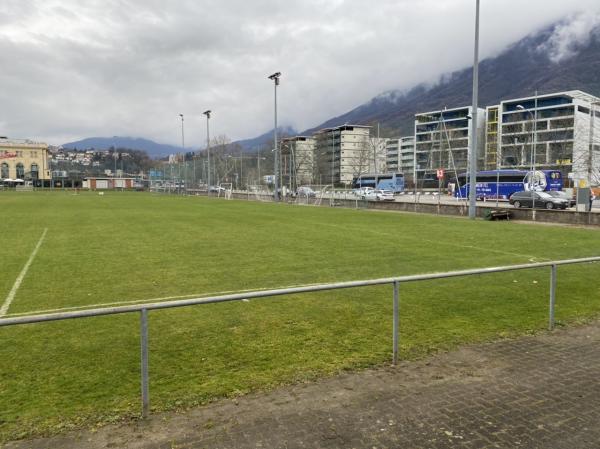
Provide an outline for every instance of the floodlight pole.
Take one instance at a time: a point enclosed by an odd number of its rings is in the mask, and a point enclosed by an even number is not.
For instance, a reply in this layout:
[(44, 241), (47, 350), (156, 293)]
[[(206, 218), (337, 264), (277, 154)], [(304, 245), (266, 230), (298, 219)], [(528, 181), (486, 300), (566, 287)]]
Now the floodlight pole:
[(596, 125), (596, 118), (597, 114), (596, 110), (596, 106), (600, 105), (600, 101), (592, 101), (590, 105), (590, 117), (589, 140), (588, 163), (588, 182), (591, 188), (592, 184), (594, 170), (594, 133), (594, 129)]
[(210, 195), (210, 187), (211, 181), (210, 172), (211, 168), (210, 163), (210, 145), (209, 122), (210, 117), (211, 113), (211, 110), (206, 110), (206, 111), (202, 113), (206, 116), (207, 120), (207, 126), (206, 130), (207, 140), (207, 166), (208, 164), (207, 171), (207, 195)]
[(469, 219), (475, 219), (476, 215), (476, 184), (477, 162), (477, 124), (478, 102), (478, 64), (479, 42), (479, 20), (480, 0), (476, 0), (476, 13), (475, 28), (474, 51), (473, 78), (473, 91), (472, 112), (471, 135), (471, 146), (469, 154)]
[[(184, 161), (185, 163), (185, 153), (184, 134), (184, 115), (180, 113), (179, 115), (181, 118), (181, 132), (182, 144), (182, 148)], [(181, 186), (181, 174), (180, 176), (179, 185)], [(184, 177), (186, 177), (186, 171), (184, 168)], [(180, 190), (181, 192), (181, 188), (180, 187)]]
[[(334, 138), (335, 136), (335, 128), (331, 128), (331, 138), (332, 136), (331, 144), (332, 142), (331, 149), (332, 153), (331, 158), (331, 175), (332, 193), (333, 195), (334, 185), (334, 164), (335, 144)], [(341, 131), (340, 129), (340, 133), (341, 135)], [(341, 147), (341, 142), (340, 145)]]
[(279, 201), (279, 155), (278, 141), (277, 130), (277, 87), (279, 84), (279, 79), (281, 75), (281, 72), (277, 72), (267, 77), (274, 81), (274, 182), (275, 188), (274, 197), (274, 201)]

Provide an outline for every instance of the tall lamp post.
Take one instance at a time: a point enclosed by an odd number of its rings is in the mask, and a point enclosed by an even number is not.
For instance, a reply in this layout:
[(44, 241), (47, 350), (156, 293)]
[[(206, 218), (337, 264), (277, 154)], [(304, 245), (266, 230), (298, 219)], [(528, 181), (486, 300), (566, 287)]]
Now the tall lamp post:
[(475, 27), (474, 50), (473, 79), (472, 117), (471, 128), (472, 135), (469, 156), (469, 219), (475, 219), (476, 215), (476, 194), (477, 150), (477, 124), (478, 102), (478, 64), (479, 42), (479, 20), (480, 0), (476, 0), (476, 14)]
[(274, 182), (275, 186), (274, 199), (276, 202), (279, 201), (279, 191), (278, 193), (279, 186), (279, 153), (277, 131), (277, 86), (280, 84), (279, 79), (281, 75), (281, 72), (277, 72), (267, 77), (274, 81), (274, 145), (275, 149), (274, 154)]
[[(589, 144), (588, 159), (587, 163), (588, 175), (588, 182), (591, 189), (593, 184), (594, 172), (594, 133), (596, 125), (596, 117), (598, 113), (595, 107), (600, 105), (600, 101), (592, 101), (590, 105), (590, 113), (589, 136)], [(590, 213), (591, 211), (591, 205), (590, 207)]]
[[(179, 115), (181, 118), (181, 130), (182, 148), (184, 160), (185, 162), (185, 153), (184, 134), (184, 115), (180, 113)], [(179, 178), (180, 191), (181, 193), (181, 171), (180, 173), (180, 180)], [(184, 171), (184, 175), (185, 177), (185, 173)]]
[(535, 108), (534, 106), (535, 116), (530, 110), (526, 110), (524, 106), (519, 104), (515, 107), (522, 111), (527, 112), (533, 121), (532, 132), (531, 167), (531, 171), (529, 179), (530, 189), (532, 192), (532, 217), (534, 221), (535, 219), (535, 176), (536, 155), (537, 125), (537, 92), (536, 90), (535, 99)]
[(209, 127), (209, 123), (211, 112), (211, 110), (207, 110), (202, 113), (206, 116), (207, 120), (207, 126), (206, 130), (207, 138), (207, 163), (208, 167), (207, 172), (207, 190), (208, 190), (207, 194), (210, 195), (211, 176), (210, 175), (211, 168), (210, 163), (210, 140)]
[[(332, 151), (331, 158), (331, 175), (332, 193), (333, 195), (334, 185), (334, 167), (335, 145), (335, 128), (332, 128), (331, 131), (332, 138), (331, 153)], [(340, 130), (340, 149), (341, 147), (341, 128)]]

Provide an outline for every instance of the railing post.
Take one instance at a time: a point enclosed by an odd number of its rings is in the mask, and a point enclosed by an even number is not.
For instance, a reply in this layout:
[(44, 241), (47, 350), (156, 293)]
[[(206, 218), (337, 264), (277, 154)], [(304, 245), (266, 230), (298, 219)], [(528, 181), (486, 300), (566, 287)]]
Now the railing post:
[(393, 286), (393, 365), (396, 365), (398, 361), (398, 354), (399, 332), (399, 281), (394, 281)]
[(551, 265), (550, 288), (549, 311), (549, 320), (548, 329), (553, 331), (555, 320), (555, 306), (556, 292), (557, 270), (557, 265)]
[(149, 413), (149, 386), (148, 363), (148, 314), (147, 309), (142, 309), (140, 316), (140, 327), (141, 349), (141, 382), (142, 404), (142, 418), (147, 418)]

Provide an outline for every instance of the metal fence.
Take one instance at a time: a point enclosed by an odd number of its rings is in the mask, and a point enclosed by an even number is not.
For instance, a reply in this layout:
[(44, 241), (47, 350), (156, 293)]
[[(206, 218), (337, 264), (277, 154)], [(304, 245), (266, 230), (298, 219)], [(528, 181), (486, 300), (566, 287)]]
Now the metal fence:
[(549, 331), (553, 329), (555, 320), (554, 315), (556, 296), (557, 266), (563, 265), (600, 262), (600, 257), (583, 258), (505, 266), (427, 274), (411, 275), (395, 277), (314, 285), (301, 287), (277, 289), (189, 299), (122, 306), (90, 309), (81, 311), (76, 311), (4, 318), (0, 319), (0, 327), (90, 317), (139, 312), (140, 316), (142, 417), (146, 418), (149, 412), (148, 326), (148, 311), (197, 305), (262, 298), (303, 293), (389, 284), (393, 285), (393, 353), (392, 364), (396, 364), (398, 360), (398, 350), (400, 334), (400, 284), (411, 282), (503, 272), (550, 267), (549, 311), (548, 326)]

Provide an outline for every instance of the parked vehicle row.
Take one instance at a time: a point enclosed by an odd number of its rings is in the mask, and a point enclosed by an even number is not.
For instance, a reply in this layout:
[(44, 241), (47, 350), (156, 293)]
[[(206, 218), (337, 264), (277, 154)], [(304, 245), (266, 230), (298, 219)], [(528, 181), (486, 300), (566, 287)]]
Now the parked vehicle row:
[(362, 199), (373, 201), (393, 201), (395, 200), (393, 192), (390, 190), (379, 189), (375, 189), (370, 187), (363, 187), (354, 190), (353, 193), (357, 196)]
[[(556, 209), (564, 209), (575, 206), (576, 201), (564, 191), (534, 191), (524, 190), (513, 193), (508, 199), (510, 204), (517, 208), (531, 208), (535, 205), (536, 208)], [(375, 189), (371, 187), (361, 187), (352, 191), (355, 196), (361, 199), (371, 201), (395, 201), (394, 193), (390, 190), (384, 189)], [(319, 192), (315, 192), (311, 187), (305, 186), (300, 186), (296, 192), (296, 196), (309, 197), (313, 197), (317, 196)]]

